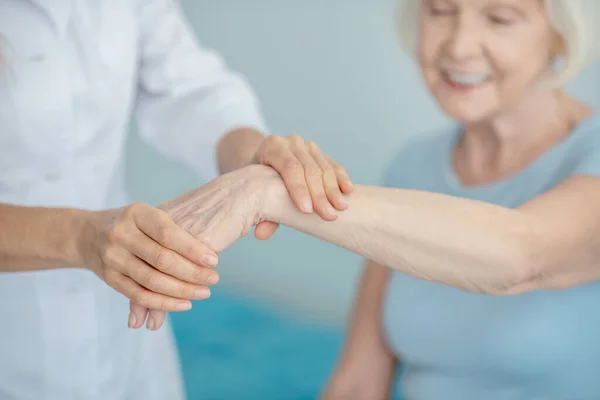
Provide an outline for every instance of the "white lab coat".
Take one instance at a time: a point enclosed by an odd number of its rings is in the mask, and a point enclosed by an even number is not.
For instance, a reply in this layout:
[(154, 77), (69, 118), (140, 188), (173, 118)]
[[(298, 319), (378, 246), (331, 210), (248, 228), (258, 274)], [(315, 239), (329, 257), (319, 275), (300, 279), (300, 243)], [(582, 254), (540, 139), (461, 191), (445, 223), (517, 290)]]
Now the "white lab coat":
[[(141, 136), (165, 154), (184, 161), (209, 180), (216, 174), (215, 145), (220, 136), (238, 126), (264, 127), (255, 97), (243, 78), (227, 71), (218, 55), (198, 47), (174, 0), (0, 0), (0, 47), (4, 60), (0, 70), (0, 203), (101, 209), (124, 205), (129, 202), (124, 188), (123, 157), (129, 120), (136, 122)], [(86, 270), (71, 269), (42, 272), (0, 274), (0, 400), (136, 400), (177, 400), (183, 397), (178, 360), (168, 325), (157, 332), (127, 329), (128, 300)]]

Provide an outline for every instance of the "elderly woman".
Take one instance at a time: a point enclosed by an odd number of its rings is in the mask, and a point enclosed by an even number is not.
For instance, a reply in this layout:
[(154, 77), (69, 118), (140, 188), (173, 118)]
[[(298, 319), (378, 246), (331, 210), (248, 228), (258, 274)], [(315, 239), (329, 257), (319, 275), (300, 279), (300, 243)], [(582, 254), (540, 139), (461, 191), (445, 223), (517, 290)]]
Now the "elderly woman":
[[(565, 93), (563, 86), (593, 59), (594, 28), (598, 20), (599, 2), (564, 0), (412, 0), (403, 5), (405, 38), (417, 60), (428, 89), (446, 114), (456, 120), (455, 126), (409, 141), (389, 168), (384, 187), (357, 185), (347, 198), (348, 208), (329, 221), (301, 213), (293, 206), (278, 173), (263, 166), (251, 166), (238, 170), (160, 206), (181, 226), (218, 252), (230, 245), (258, 222), (282, 223), (365, 256), (368, 260), (343, 355), (323, 395), (324, 399), (383, 399), (389, 397), (398, 363), (403, 365), (400, 383), (406, 398), (414, 400), (465, 399), (600, 399), (600, 315), (597, 311), (600, 291), (600, 119), (590, 107)], [(269, 235), (263, 224), (254, 231), (259, 239)], [(134, 308), (140, 320), (145, 310)]]

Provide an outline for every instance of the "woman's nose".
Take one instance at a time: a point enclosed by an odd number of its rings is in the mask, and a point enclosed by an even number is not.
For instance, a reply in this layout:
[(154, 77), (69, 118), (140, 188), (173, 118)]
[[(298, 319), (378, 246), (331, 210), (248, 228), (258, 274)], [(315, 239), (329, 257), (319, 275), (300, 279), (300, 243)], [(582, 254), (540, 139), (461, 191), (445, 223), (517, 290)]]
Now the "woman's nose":
[(481, 39), (483, 32), (479, 28), (476, 21), (461, 16), (457, 18), (449, 37), (447, 51), (448, 49), (449, 56), (458, 61), (464, 60), (480, 54), (481, 48)]

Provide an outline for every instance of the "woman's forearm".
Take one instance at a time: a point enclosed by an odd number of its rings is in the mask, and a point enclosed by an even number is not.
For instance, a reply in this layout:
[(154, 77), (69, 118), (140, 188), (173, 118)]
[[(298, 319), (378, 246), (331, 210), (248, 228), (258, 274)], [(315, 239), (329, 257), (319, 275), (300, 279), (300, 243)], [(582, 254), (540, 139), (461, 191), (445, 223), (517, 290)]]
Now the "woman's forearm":
[(446, 284), (473, 292), (495, 294), (508, 293), (514, 287), (531, 278), (527, 240), (532, 236), (530, 219), (518, 211), (480, 202), (433, 193), (408, 190), (357, 185), (353, 194), (347, 197), (349, 208), (340, 213), (338, 219), (332, 222), (323, 221), (315, 215), (305, 215), (295, 210), (285, 193), (281, 183), (274, 183), (270, 188), (273, 192), (266, 197), (264, 214), (266, 218), (301, 231), (352, 251), (378, 263), (418, 278)]
[(28, 207), (4, 204), (0, 204), (0, 272), (13, 272), (39, 270), (79, 266), (79, 250), (77, 246), (76, 239), (84, 228), (86, 212), (81, 210), (37, 207)]
[(383, 304), (390, 273), (389, 269), (370, 261), (368, 262), (360, 280), (343, 350), (337, 367), (324, 393), (324, 399), (340, 399), (383, 400), (388, 398), (392, 388), (393, 379), (395, 374), (396, 358), (387, 345), (383, 332)]

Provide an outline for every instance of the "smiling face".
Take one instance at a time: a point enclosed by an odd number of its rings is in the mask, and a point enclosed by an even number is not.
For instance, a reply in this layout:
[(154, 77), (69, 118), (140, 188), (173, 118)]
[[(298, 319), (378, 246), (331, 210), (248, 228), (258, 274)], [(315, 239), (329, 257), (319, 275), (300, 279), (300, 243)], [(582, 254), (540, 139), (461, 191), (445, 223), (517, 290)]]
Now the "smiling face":
[(418, 46), (418, 61), (427, 86), (443, 110), (450, 116), (464, 123), (483, 121), (508, 112), (514, 108), (532, 92), (541, 79), (550, 72), (552, 58), (560, 52), (561, 40), (549, 23), (542, 0), (422, 0)]

